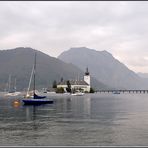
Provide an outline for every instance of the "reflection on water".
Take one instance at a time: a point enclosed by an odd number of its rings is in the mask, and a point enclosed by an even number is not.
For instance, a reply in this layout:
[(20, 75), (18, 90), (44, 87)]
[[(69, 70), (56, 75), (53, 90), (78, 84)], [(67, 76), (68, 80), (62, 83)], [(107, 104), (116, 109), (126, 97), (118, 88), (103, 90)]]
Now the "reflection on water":
[(19, 108), (21, 104), (20, 100), (14, 100), (12, 103), (13, 107), (15, 108)]
[(148, 98), (148, 94), (122, 94), (118, 95), (108, 94), (87, 94), (84, 96), (57, 96), (59, 97), (54, 96), (54, 104), (49, 104), (37, 106), (26, 106), (22, 104), (21, 98), (0, 98), (0, 131), (1, 135), (0, 140), (0, 145), (3, 146), (47, 146), (67, 146), (65, 145), (74, 146), (102, 146), (102, 145), (106, 146), (133, 145), (131, 146), (139, 145), (148, 145), (148, 115)]

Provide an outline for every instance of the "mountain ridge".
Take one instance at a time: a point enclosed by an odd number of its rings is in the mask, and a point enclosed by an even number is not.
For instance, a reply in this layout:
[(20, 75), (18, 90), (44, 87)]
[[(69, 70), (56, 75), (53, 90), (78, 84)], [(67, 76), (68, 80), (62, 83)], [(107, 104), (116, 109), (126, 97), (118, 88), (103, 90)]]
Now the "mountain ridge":
[[(28, 86), (29, 81), (34, 61), (34, 53), (37, 52), (36, 76), (36, 80), (37, 88), (47, 87), (51, 87), (54, 80), (59, 81), (61, 81), (60, 80), (62, 76), (65, 80), (70, 79), (75, 79), (75, 78), (79, 72), (80, 78), (82, 78), (84, 74), (83, 70), (81, 70), (74, 65), (72, 64), (68, 64), (56, 58), (50, 56), (42, 52), (32, 48), (28, 47), (17, 47), (17, 48), (5, 50), (0, 50), (0, 70), (1, 68), (0, 75), (0, 90), (2, 91), (8, 87), (7, 85), (9, 76), (11, 73), (12, 79), (12, 86), (14, 82), (15, 77), (16, 79), (17, 85), (17, 89), (20, 90), (26, 89)], [(92, 82), (96, 88), (97, 87), (106, 88), (107, 86), (100, 82), (99, 82), (93, 78), (92, 77)]]
[(115, 88), (134, 89), (146, 88), (148, 87), (145, 81), (145, 80), (140, 77), (126, 66), (118, 60), (113, 57), (112, 54), (111, 54), (105, 50), (101, 51), (93, 50), (95, 49), (91, 49), (84, 47), (77, 48), (79, 47), (75, 48), (71, 48), (68, 50), (62, 53), (58, 56), (59, 59), (65, 62), (74, 64), (74, 65), (79, 67), (81, 70), (87, 65), (91, 72), (91, 75), (94, 77), (99, 81), (107, 85)]

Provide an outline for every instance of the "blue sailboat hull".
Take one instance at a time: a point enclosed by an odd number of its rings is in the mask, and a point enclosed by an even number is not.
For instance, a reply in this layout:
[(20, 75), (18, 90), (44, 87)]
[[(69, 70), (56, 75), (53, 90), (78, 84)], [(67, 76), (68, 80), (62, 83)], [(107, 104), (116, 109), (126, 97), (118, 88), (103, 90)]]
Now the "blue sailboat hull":
[(22, 100), (25, 105), (36, 105), (47, 104), (51, 104), (55, 101), (48, 99), (24, 99)]

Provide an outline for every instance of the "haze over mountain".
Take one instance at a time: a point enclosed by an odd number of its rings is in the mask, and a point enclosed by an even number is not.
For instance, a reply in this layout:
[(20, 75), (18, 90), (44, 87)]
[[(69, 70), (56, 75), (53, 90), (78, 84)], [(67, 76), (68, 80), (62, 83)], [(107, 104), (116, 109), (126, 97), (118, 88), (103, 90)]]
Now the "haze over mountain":
[[(34, 62), (34, 56), (35, 50), (37, 53), (36, 76), (36, 80), (37, 88), (40, 88), (52, 86), (53, 81), (55, 80), (59, 82), (62, 76), (64, 80), (65, 80), (78, 78), (78, 74), (79, 75), (79, 79), (83, 79), (84, 73), (86, 66), (83, 70), (83, 71), (78, 68), (72, 64), (68, 64), (56, 58), (52, 57), (34, 49), (26, 47), (26, 48), (22, 47), (18, 47), (18, 48), (6, 50), (1, 50), (0, 53), (0, 90), (8, 89), (8, 79), (10, 74), (11, 76), (11, 86), (14, 86), (14, 81), (16, 77), (16, 86), (18, 90), (21, 90), (28, 87), (28, 85), (32, 69)], [(91, 78), (93, 86), (99, 88), (107, 88), (104, 84), (99, 82), (93, 78)]]
[(84, 47), (79, 47), (81, 48), (72, 48), (69, 50), (64, 52), (58, 56), (59, 59), (65, 62), (74, 64), (74, 65), (78, 67), (82, 70), (83, 69), (84, 69), (87, 65), (91, 75), (97, 79), (99, 81), (105, 84), (115, 88), (135, 89), (139, 88), (138, 89), (148, 88), (148, 84), (145, 80), (140, 77), (126, 66), (122, 63), (116, 59), (108, 52), (104, 50), (105, 51), (98, 51)]
[(140, 77), (144, 78), (148, 78), (148, 73), (143, 73), (139, 72), (137, 73)]

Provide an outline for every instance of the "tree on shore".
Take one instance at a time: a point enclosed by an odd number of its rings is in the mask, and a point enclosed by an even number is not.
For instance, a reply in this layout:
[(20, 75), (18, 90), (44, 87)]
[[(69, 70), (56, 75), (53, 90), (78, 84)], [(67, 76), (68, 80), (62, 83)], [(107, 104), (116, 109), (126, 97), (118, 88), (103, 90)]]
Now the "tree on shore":
[(67, 89), (66, 87), (67, 92), (71, 93), (71, 85), (69, 79), (67, 82)]
[(91, 86), (90, 91), (90, 93), (94, 93), (95, 91)]
[(64, 89), (65, 88), (61, 87), (56, 89), (56, 93), (64, 93)]

